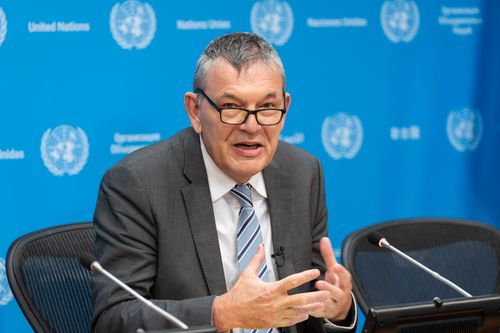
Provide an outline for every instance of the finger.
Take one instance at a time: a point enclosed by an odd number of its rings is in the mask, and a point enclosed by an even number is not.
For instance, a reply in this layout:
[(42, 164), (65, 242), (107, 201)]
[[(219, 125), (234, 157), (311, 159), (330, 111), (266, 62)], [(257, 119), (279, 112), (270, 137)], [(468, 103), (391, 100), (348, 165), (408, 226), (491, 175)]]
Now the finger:
[(325, 303), (323, 302), (317, 302), (319, 303), (314, 303), (305, 305), (301, 307), (299, 311), (303, 313), (303, 314), (307, 314), (309, 315), (316, 312), (323, 311), (325, 308)]
[(302, 307), (311, 304), (318, 303), (322, 303), (328, 300), (331, 296), (329, 292), (324, 290), (320, 290), (318, 291), (301, 293), (287, 296), (284, 303), (285, 307)]
[(324, 261), (327, 269), (329, 269), (334, 266), (337, 262), (331, 243), (328, 237), (323, 237), (320, 241), (320, 251)]
[(322, 313), (325, 309), (325, 303), (323, 302), (319, 302), (315, 303), (309, 304), (303, 306), (287, 308), (283, 313), (283, 317), (289, 320), (292, 320), (302, 318), (305, 316), (308, 316), (312, 314)]
[(329, 291), (330, 297), (329, 301), (325, 303), (325, 308), (323, 313), (321, 312), (312, 313), (310, 315), (323, 317), (344, 319), (352, 305), (352, 300), (350, 290), (343, 290), (324, 281), (317, 281), (316, 288), (320, 290)]
[(352, 277), (350, 273), (345, 269), (345, 267), (339, 264), (336, 264), (333, 268), (336, 277), (336, 281), (335, 285), (340, 288), (345, 290), (348, 289), (350, 290), (352, 287)]
[(339, 282), (339, 277), (335, 269), (330, 268), (330, 269), (325, 272), (324, 279), (327, 282), (338, 287), (340, 287)]
[(258, 274), (259, 269), (262, 263), (265, 258), (265, 254), (263, 245), (259, 243), (256, 254), (252, 257), (244, 271), (245, 272), (249, 272), (253, 274)]
[(305, 283), (309, 282), (316, 278), (320, 276), (320, 271), (317, 269), (311, 269), (302, 272), (293, 274), (286, 277), (281, 280), (275, 282), (278, 291), (284, 293), (285, 293), (289, 290), (296, 288), (301, 285)]
[(344, 290), (330, 284), (325, 281), (316, 281), (318, 282), (314, 285), (318, 290), (327, 291), (329, 292), (330, 296), (330, 300), (334, 302), (335, 303), (343, 304), (347, 302), (348, 302), (349, 306), (351, 302), (351, 294), (350, 290)]
[(286, 317), (281, 321), (278, 321), (276, 327), (284, 327), (293, 326), (301, 322), (303, 322), (309, 319), (309, 315), (305, 314), (307, 315), (296, 316)]
[(328, 291), (331, 299), (335, 302), (337, 302), (344, 292), (343, 290), (336, 286), (331, 284), (326, 281), (321, 280), (316, 282), (315, 287), (319, 290), (324, 291)]

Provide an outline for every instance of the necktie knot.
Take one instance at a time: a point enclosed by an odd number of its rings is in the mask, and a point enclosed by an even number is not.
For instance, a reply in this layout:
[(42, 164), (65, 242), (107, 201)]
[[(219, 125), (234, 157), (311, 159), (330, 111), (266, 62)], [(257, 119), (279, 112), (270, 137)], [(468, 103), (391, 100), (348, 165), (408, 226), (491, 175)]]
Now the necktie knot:
[(240, 184), (235, 185), (235, 187), (231, 189), (231, 191), (237, 198), (239, 202), (242, 207), (253, 207), (251, 192), (251, 185), (247, 183), (248, 184), (238, 185)]

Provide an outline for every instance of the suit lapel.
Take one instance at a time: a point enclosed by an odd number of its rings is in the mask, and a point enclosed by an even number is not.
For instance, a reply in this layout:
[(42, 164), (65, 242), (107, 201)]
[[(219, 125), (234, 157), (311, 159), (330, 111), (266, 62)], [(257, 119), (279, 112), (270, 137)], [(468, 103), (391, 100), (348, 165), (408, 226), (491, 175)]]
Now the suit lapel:
[(278, 154), (276, 154), (272, 162), (263, 172), (268, 197), (269, 211), (271, 222), (273, 245), (275, 253), (280, 253), (280, 248), (283, 247), (284, 260), (282, 265), (277, 266), (278, 274), (279, 279), (295, 273), (292, 256), (293, 252), (292, 235), (290, 231), (292, 230), (293, 216), (291, 199), (291, 194), (286, 185), (288, 174), (279, 160)]
[(184, 173), (191, 183), (182, 190), (192, 234), (197, 252), (205, 277), (210, 294), (217, 295), (226, 291), (224, 274), (213, 210), (207, 176), (203, 160), (198, 135), (194, 133), (188, 136), (185, 142), (185, 158)]

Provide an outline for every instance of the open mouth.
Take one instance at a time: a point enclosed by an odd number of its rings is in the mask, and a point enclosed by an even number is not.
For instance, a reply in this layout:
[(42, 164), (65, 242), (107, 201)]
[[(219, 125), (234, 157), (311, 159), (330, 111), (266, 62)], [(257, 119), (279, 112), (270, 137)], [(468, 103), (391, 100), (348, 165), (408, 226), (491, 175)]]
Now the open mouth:
[(262, 145), (257, 143), (252, 144), (238, 143), (234, 145), (237, 146), (235, 147), (242, 149), (248, 150), (257, 149), (261, 147), (262, 147)]

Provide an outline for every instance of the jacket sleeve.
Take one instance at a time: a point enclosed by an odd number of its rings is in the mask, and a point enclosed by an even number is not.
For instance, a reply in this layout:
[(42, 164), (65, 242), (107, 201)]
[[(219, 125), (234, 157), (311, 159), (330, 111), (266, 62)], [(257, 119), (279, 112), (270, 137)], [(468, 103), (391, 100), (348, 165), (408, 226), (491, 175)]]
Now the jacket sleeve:
[[(134, 170), (124, 165), (119, 165), (107, 171), (101, 183), (94, 218), (96, 234), (94, 254), (103, 267), (144, 297), (189, 325), (209, 325), (211, 321), (211, 309), (214, 296), (206, 296), (197, 298), (180, 300), (152, 299), (155, 277), (157, 273), (157, 249), (158, 243), (155, 216), (151, 209), (147, 191)], [(93, 273), (94, 299), (93, 332), (135, 332), (139, 327), (146, 330), (172, 328), (171, 324), (158, 314), (147, 307), (102, 275)]]

